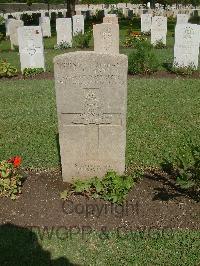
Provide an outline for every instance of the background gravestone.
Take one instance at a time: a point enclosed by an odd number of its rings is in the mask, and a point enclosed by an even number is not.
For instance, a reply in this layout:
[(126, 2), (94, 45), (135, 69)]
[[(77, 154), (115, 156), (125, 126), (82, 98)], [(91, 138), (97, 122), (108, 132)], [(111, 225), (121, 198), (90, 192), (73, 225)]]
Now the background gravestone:
[(100, 53), (119, 54), (119, 26), (118, 24), (104, 23), (103, 24), (99, 24), (93, 25), (94, 46), (94, 51)]
[(151, 25), (152, 15), (150, 14), (142, 14), (141, 17), (141, 32), (146, 33), (150, 32), (151, 30)]
[(39, 25), (41, 26), (42, 32), (43, 37), (51, 37), (51, 32), (50, 19), (49, 17), (43, 16), (44, 17), (40, 17), (39, 20)]
[(108, 14), (104, 17), (103, 18), (103, 23), (109, 23), (118, 24), (118, 16), (117, 18), (116, 14)]
[(197, 68), (198, 66), (200, 36), (200, 32), (199, 25), (191, 24), (180, 24), (176, 26), (175, 31), (175, 35), (174, 56), (174, 66), (177, 67), (190, 67)]
[(108, 170), (112, 169), (116, 171), (120, 174), (124, 174), (125, 166), (126, 128), (127, 74), (128, 61), (126, 55), (115, 55), (101, 54), (93, 52), (80, 52), (68, 53), (55, 57), (54, 62), (54, 66), (56, 93), (57, 108), (59, 129), (59, 137), (62, 168), (62, 174), (64, 181), (71, 182), (74, 178), (82, 179), (95, 176), (103, 177)]
[(56, 18), (56, 23), (57, 39), (57, 44), (59, 44), (63, 42), (68, 43), (71, 47), (72, 45), (72, 25), (71, 18), (58, 18), (57, 20)]
[(45, 68), (44, 63), (44, 51), (42, 34), (41, 27), (39, 26), (24, 26), (26, 27), (22, 27), (18, 28), (19, 46), (21, 69), (22, 73), (25, 68)]
[(177, 14), (177, 20), (176, 24), (178, 25), (179, 24), (184, 24), (188, 23), (189, 17), (189, 15), (187, 14)]
[(13, 21), (15, 21), (15, 19), (11, 18), (10, 19), (6, 19), (5, 21), (6, 35), (6, 36), (10, 36), (10, 28), (9, 30), (10, 26), (10, 22)]
[(9, 31), (11, 46), (12, 51), (14, 48), (14, 46), (18, 46), (19, 45), (18, 42), (18, 35), (17, 30), (18, 28), (23, 26), (24, 24), (25, 23), (21, 20), (11, 20), (9, 23)]
[(151, 42), (154, 46), (155, 45), (159, 42), (161, 42), (166, 45), (166, 41), (167, 27), (167, 18), (162, 16), (155, 16), (153, 17), (152, 17), (151, 34)]
[(79, 33), (85, 34), (84, 33), (84, 16), (82, 15), (76, 15), (72, 17), (73, 19), (73, 36)]

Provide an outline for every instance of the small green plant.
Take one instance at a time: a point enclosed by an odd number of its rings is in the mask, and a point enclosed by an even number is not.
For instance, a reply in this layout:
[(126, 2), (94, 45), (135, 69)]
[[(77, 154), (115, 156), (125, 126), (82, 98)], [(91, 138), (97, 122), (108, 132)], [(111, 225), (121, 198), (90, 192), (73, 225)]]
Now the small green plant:
[(23, 71), (24, 78), (25, 77), (31, 77), (35, 76), (44, 72), (44, 69), (42, 68), (25, 68)]
[(151, 35), (151, 31), (147, 31), (149, 32), (142, 32), (141, 35), (144, 36), (150, 36)]
[(21, 157), (17, 156), (5, 161), (7, 160), (0, 162), (0, 196), (5, 197), (10, 197), (14, 201), (21, 192), (21, 190), (23, 178), (19, 171), (19, 167), (21, 163)]
[(60, 42), (60, 43), (54, 46), (55, 51), (56, 50), (60, 50), (67, 49), (71, 48), (71, 44), (66, 42)]
[(61, 193), (61, 198), (66, 199), (72, 193), (80, 193), (84, 195), (90, 196), (93, 198), (100, 198), (113, 203), (122, 204), (126, 197), (128, 193), (132, 187), (134, 183), (133, 178), (130, 176), (119, 176), (116, 172), (112, 171), (110, 171), (101, 179), (95, 177), (88, 180), (77, 180), (73, 183), (72, 188), (72, 192), (66, 190)]
[(88, 48), (89, 46), (90, 41), (92, 36), (91, 31), (89, 31), (83, 34), (81, 33), (76, 34), (73, 38), (72, 45), (75, 48)]
[(138, 40), (135, 42), (135, 46), (136, 50), (134, 50), (129, 54), (128, 59), (128, 70), (130, 74), (150, 74), (157, 71), (159, 67), (159, 64), (154, 50), (151, 44), (146, 40)]
[(166, 46), (163, 42), (161, 39), (159, 42), (158, 40), (154, 46), (155, 49), (162, 49), (166, 48)]
[(0, 43), (3, 39), (4, 40), (5, 37), (3, 33), (0, 32)]
[(198, 198), (200, 201), (200, 147), (191, 145), (191, 154), (193, 159), (193, 163), (189, 164), (184, 161), (183, 159), (179, 158), (178, 157), (174, 163), (170, 162), (165, 161), (162, 165), (162, 169), (166, 172), (176, 177), (176, 181), (177, 185), (181, 187), (182, 189), (189, 190), (193, 192), (193, 194), (197, 192)]
[(188, 76), (192, 75), (197, 69), (196, 68), (193, 64), (191, 64), (188, 66), (180, 66), (176, 63), (172, 64), (174, 65), (171, 64), (169, 68), (169, 70), (173, 73), (178, 74), (176, 75)]
[(112, 6), (111, 10), (108, 11), (108, 14), (116, 14), (118, 18), (123, 18), (124, 17), (123, 12), (124, 11), (120, 8), (113, 8)]
[(60, 193), (60, 198), (64, 200), (67, 200), (70, 195), (71, 194), (69, 190), (64, 190), (64, 191)]
[(17, 73), (17, 69), (5, 60), (1, 60), (0, 63), (0, 77), (12, 77), (16, 75)]
[(1, 16), (0, 17), (0, 25), (4, 24), (5, 23), (5, 19)]
[[(185, 164), (183, 160), (179, 159), (177, 165), (177, 172), (178, 170), (177, 180), (176, 180), (180, 187), (187, 189), (189, 188), (193, 188), (200, 192), (200, 147), (192, 147), (192, 151), (191, 149), (193, 159), (194, 161), (192, 165), (189, 165)], [(200, 194), (199, 197), (200, 199)]]

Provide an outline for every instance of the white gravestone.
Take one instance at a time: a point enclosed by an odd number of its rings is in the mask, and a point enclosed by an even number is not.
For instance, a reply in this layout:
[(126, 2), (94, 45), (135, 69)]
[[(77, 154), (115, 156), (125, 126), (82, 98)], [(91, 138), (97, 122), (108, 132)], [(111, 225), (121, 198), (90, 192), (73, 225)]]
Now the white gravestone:
[(177, 14), (177, 20), (176, 25), (180, 24), (184, 24), (188, 23), (189, 17), (189, 15), (187, 14)]
[(155, 45), (159, 42), (161, 42), (166, 45), (166, 41), (167, 27), (167, 17), (159, 16), (154, 16), (156, 17), (152, 17), (151, 34), (151, 42), (154, 46)]
[(72, 46), (72, 23), (71, 18), (58, 18), (57, 20), (56, 18), (56, 22), (57, 40), (57, 44), (64, 43), (62, 42), (67, 43), (71, 46)]
[(40, 26), (24, 26), (26, 27), (22, 27), (18, 28), (19, 44), (20, 59), (21, 65), (21, 69), (22, 73), (25, 68), (45, 68), (44, 61), (44, 53), (43, 38), (41, 28)]
[(50, 19), (49, 17), (43, 16), (44, 17), (40, 17), (39, 20), (39, 26), (41, 26), (43, 37), (51, 37), (51, 32)]
[(9, 19), (5, 19), (5, 24), (6, 32), (6, 36), (10, 36), (10, 28), (9, 30), (10, 26), (10, 22), (13, 21), (15, 21), (15, 19), (11, 18)]
[(199, 53), (200, 32), (199, 25), (191, 24), (180, 24), (176, 26), (175, 31), (175, 35), (174, 56), (174, 66), (177, 67), (189, 67), (196, 68), (198, 67)]
[(76, 15), (72, 17), (73, 19), (73, 36), (79, 33), (85, 34), (84, 33), (84, 16), (82, 15)]
[(17, 30), (18, 28), (23, 26), (24, 24), (25, 23), (21, 20), (13, 20), (9, 22), (9, 31), (11, 46), (12, 51), (14, 48), (14, 46), (18, 46), (19, 45), (18, 42), (18, 35)]
[(147, 33), (151, 31), (151, 27), (152, 15), (150, 14), (142, 14), (141, 17), (141, 32), (143, 33)]
[(118, 24), (104, 23), (102, 24), (97, 24), (93, 26), (94, 46), (94, 51), (100, 53), (119, 54), (119, 26)]
[(117, 18), (116, 14), (108, 14), (104, 17), (103, 18), (103, 23), (109, 23), (118, 24), (118, 16)]
[(58, 120), (60, 150), (61, 154), (62, 174), (64, 181), (70, 182), (74, 179), (83, 179), (96, 176), (101, 177), (105, 175), (108, 170), (115, 170), (120, 174), (124, 174), (125, 166), (126, 128), (127, 90), (127, 71), (128, 63), (127, 56), (123, 55), (115, 55), (101, 54), (93, 52), (80, 52), (68, 53), (57, 56), (54, 60), (54, 66), (56, 93)]

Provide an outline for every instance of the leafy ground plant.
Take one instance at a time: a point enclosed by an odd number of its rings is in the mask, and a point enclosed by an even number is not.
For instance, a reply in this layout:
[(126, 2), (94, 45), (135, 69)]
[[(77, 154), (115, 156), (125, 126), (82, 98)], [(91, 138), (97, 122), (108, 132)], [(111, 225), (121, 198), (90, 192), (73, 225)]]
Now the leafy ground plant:
[(25, 68), (23, 71), (24, 78), (25, 77), (31, 77), (35, 76), (44, 72), (44, 69), (42, 68)]
[(161, 39), (159, 42), (158, 40), (154, 46), (155, 49), (162, 49), (166, 48), (166, 46), (163, 42)]
[(113, 203), (122, 204), (126, 197), (128, 193), (132, 187), (134, 183), (133, 178), (130, 176), (121, 176), (116, 173), (117, 172), (111, 171), (110, 171), (101, 179), (95, 177), (88, 180), (77, 180), (73, 183), (71, 192), (66, 190), (61, 193), (61, 198), (66, 200), (68, 196), (74, 193), (81, 193), (81, 194), (89, 196), (93, 198), (100, 198)]
[(150, 74), (157, 71), (159, 67), (159, 64), (154, 50), (152, 45), (146, 40), (138, 40), (135, 42), (135, 46), (136, 50), (134, 50), (129, 54), (128, 59), (128, 70), (130, 74)]
[(61, 50), (71, 48), (71, 44), (66, 42), (61, 42), (53, 47), (55, 48), (53, 49), (57, 50)]
[(92, 36), (91, 31), (87, 31), (86, 33), (82, 34), (81, 32), (77, 34), (73, 37), (72, 46), (75, 48), (88, 48), (89, 46), (90, 41)]
[(3, 77), (12, 77), (16, 75), (17, 73), (17, 69), (5, 60), (1, 60), (0, 63), (0, 78)]
[(14, 201), (17, 197), (21, 192), (21, 191), (23, 176), (20, 174), (19, 169), (22, 160), (21, 157), (17, 156), (5, 161), (7, 160), (0, 162), (0, 196), (6, 197), (10, 197)]
[(191, 64), (188, 66), (180, 66), (176, 63), (172, 65), (171, 63), (171, 67), (168, 69), (172, 72), (178, 75), (187, 76), (189, 76), (193, 74), (196, 70), (195, 66), (192, 64)]
[(188, 190), (196, 194), (199, 200), (200, 200), (200, 147), (196, 146), (191, 146), (191, 154), (193, 159), (193, 163), (187, 164), (183, 159), (179, 158), (177, 158), (175, 163), (169, 162), (166, 163), (162, 165), (163, 169), (164, 170), (170, 174), (174, 174), (176, 178), (176, 182), (179, 187), (185, 190)]

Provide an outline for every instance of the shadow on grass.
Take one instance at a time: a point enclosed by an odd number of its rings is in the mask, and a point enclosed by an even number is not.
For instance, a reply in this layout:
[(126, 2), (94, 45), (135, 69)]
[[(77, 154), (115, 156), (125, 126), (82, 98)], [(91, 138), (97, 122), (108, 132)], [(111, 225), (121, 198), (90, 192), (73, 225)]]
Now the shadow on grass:
[(153, 200), (155, 200), (168, 201), (182, 196), (190, 198), (197, 202), (199, 202), (200, 200), (199, 193), (200, 192), (189, 189), (184, 189), (179, 186), (176, 182), (177, 173), (173, 170), (172, 172), (171, 163), (165, 161), (161, 166), (163, 172), (154, 171), (154, 170), (144, 174), (144, 178), (145, 177), (152, 180), (156, 180), (164, 184), (163, 188), (155, 188), (155, 194), (153, 198)]
[(9, 266), (13, 265), (28, 266), (26, 265), (33, 266), (65, 266), (69, 265), (74, 266), (79, 266), (77, 265), (73, 264), (67, 259), (63, 257), (53, 260), (49, 251), (43, 250), (41, 245), (39, 244), (37, 235), (29, 229), (13, 225), (14, 224), (7, 224), (0, 226), (0, 266), (9, 265)]

